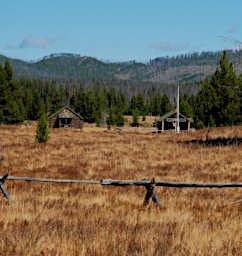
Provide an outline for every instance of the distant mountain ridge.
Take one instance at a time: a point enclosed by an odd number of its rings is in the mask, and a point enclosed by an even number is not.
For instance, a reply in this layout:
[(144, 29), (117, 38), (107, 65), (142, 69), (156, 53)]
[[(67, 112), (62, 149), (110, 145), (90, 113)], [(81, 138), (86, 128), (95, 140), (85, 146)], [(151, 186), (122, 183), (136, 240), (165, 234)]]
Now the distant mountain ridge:
[[(181, 55), (174, 57), (162, 57), (156, 58), (145, 64), (134, 61), (120, 62), (107, 62), (101, 61), (92, 57), (85, 56), (81, 56), (78, 54), (66, 53), (52, 54), (34, 62), (28, 62), (16, 59), (8, 58), (15, 72), (15, 77), (27, 77), (36, 78), (40, 77), (53, 78), (68, 78), (91, 79), (113, 79), (141, 81), (143, 82), (147, 81), (168, 83), (187, 82), (200, 81), (206, 76), (210, 76), (215, 70), (219, 62), (222, 51), (210, 52), (195, 53), (187, 55)], [(229, 50), (227, 52), (229, 59), (234, 65), (237, 72), (242, 70), (241, 56), (242, 50), (236, 52)], [(0, 63), (4, 63), (6, 56), (0, 55)]]

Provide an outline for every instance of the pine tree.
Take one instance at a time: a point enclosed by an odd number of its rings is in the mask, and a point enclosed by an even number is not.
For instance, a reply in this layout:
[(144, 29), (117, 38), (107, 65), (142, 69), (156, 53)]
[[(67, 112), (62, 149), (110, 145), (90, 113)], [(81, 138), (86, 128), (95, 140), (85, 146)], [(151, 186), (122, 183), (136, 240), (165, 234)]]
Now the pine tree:
[(151, 111), (153, 116), (161, 115), (160, 114), (161, 99), (160, 97), (155, 91), (154, 94), (151, 100)]
[(88, 91), (85, 95), (84, 100), (84, 111), (83, 116), (84, 120), (85, 120), (90, 123), (94, 123), (96, 118), (96, 112), (95, 103), (95, 99), (93, 94), (92, 91)]
[(9, 116), (8, 118), (12, 120), (11, 124), (12, 123), (20, 123), (24, 121), (26, 117), (26, 113), (23, 102), (23, 96), (24, 98), (23, 90), (19, 83), (15, 81), (11, 80), (9, 82), (10, 93), (10, 97), (8, 97), (8, 102), (7, 107), (10, 113), (12, 112), (11, 108), (11, 104), (12, 106), (13, 102), (16, 103), (16, 104), (18, 115)]
[(39, 120), (38, 123), (37, 131), (36, 136), (36, 141), (39, 143), (46, 143), (49, 139), (49, 130), (47, 116), (45, 112), (44, 111), (41, 115)]
[(73, 107), (74, 110), (82, 116), (84, 117), (85, 105), (85, 95), (83, 86), (80, 86), (80, 87), (76, 93), (72, 96), (70, 101), (71, 107)]
[(199, 128), (203, 127), (204, 126), (214, 126), (215, 123), (216, 125), (216, 116), (218, 105), (218, 98), (216, 94), (216, 90), (212, 86), (208, 78), (206, 78), (202, 86), (202, 90), (198, 93), (197, 97), (197, 101), (195, 111), (195, 126)]
[(115, 122), (118, 127), (123, 127), (124, 125), (124, 118), (122, 112), (117, 112), (116, 115), (116, 122)]
[(39, 93), (37, 92), (39, 91), (35, 91), (34, 90), (33, 95), (32, 109), (31, 114), (32, 120), (36, 120), (37, 118), (37, 121), (40, 117), (42, 113), (43, 111), (44, 113), (44, 105)]
[(185, 94), (183, 95), (181, 95), (179, 105), (180, 109), (180, 113), (186, 116), (187, 117), (193, 117), (193, 110), (189, 103), (188, 104), (188, 100), (189, 96)]
[(6, 114), (6, 108), (8, 100), (8, 98), (10, 94), (8, 84), (6, 78), (6, 73), (4, 69), (0, 63), (0, 123), (4, 123), (6, 118), (5, 116)]
[(97, 126), (103, 126), (105, 123), (105, 115), (107, 112), (107, 107), (108, 105), (106, 92), (105, 88), (101, 91), (99, 87), (95, 88), (94, 96), (95, 108), (95, 121)]
[(109, 114), (107, 119), (106, 122), (108, 126), (114, 126), (116, 123), (116, 117), (115, 113), (114, 108), (110, 107), (112, 108), (109, 108)]
[(143, 115), (145, 111), (144, 97), (143, 96), (141, 93), (142, 92), (139, 92), (136, 98), (136, 109), (138, 110), (140, 115)]
[(0, 85), (1, 85), (7, 80), (6, 77), (6, 72), (4, 68), (2, 66), (0, 62)]
[(226, 52), (225, 50), (222, 55), (220, 60), (220, 64), (216, 71), (212, 77), (211, 82), (211, 86), (215, 89), (217, 97), (217, 107), (214, 111), (213, 115), (215, 122), (217, 126), (226, 125), (230, 125), (235, 122), (238, 117), (239, 109), (239, 99), (238, 94), (236, 89), (238, 86), (239, 82), (234, 71), (232, 64), (229, 64)]
[(160, 114), (161, 116), (171, 111), (173, 107), (172, 106), (167, 95), (165, 94), (164, 94), (161, 99), (160, 104)]
[(150, 98), (147, 98), (145, 102), (145, 111), (147, 115), (151, 115), (151, 105)]
[[(23, 103), (25, 108), (26, 114), (26, 119), (29, 120), (33, 120), (32, 117), (32, 111), (33, 97), (32, 90), (29, 88), (25, 88), (24, 91)], [(40, 117), (36, 118), (39, 119), (39, 118)]]
[(135, 96), (132, 96), (129, 107), (129, 111), (128, 111), (130, 115), (135, 109), (136, 111), (137, 105), (137, 101)]
[(51, 101), (50, 108), (50, 113), (54, 113), (63, 107), (61, 94), (59, 90), (56, 90), (52, 96), (50, 100)]
[(196, 126), (203, 124), (205, 126), (211, 126), (232, 125), (240, 122), (240, 107), (239, 84), (239, 80), (234, 72), (232, 64), (229, 64), (226, 53), (226, 51), (224, 51), (221, 57), (219, 66), (217, 68), (210, 81), (206, 78), (202, 86), (201, 90), (198, 94), (196, 98), (195, 111), (195, 121), (197, 124)]
[(238, 123), (241, 124), (242, 124), (242, 72), (239, 77), (239, 84), (238, 88), (239, 104), (239, 114)]
[(0, 122), (13, 124), (23, 122), (26, 116), (25, 109), (23, 103), (23, 91), (21, 87), (17, 82), (13, 80), (13, 71), (8, 60), (7, 61), (6, 59), (4, 69), (0, 64)]
[(8, 82), (12, 80), (13, 76), (13, 70), (11, 66), (9, 61), (6, 59), (5, 61), (5, 65), (4, 70), (5, 68), (6, 79)]
[(124, 113), (126, 111), (127, 107), (126, 102), (126, 98), (124, 94), (122, 93), (120, 89), (119, 88), (117, 95), (117, 102), (116, 106), (115, 106), (118, 112)]
[(108, 101), (108, 105), (109, 109), (110, 107), (114, 107), (117, 106), (117, 101), (116, 92), (115, 88), (110, 88), (107, 94)]
[(138, 111), (136, 110), (134, 110), (132, 114), (132, 121), (131, 126), (134, 127), (139, 126), (138, 118), (139, 116), (138, 115)]

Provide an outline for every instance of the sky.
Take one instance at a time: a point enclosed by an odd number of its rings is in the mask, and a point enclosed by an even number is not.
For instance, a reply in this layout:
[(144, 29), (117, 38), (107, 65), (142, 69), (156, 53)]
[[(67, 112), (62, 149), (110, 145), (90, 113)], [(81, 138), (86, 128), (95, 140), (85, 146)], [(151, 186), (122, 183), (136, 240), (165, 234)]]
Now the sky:
[(0, 19), (0, 54), (10, 57), (29, 61), (34, 60), (53, 53), (74, 53), (83, 56), (91, 56), (106, 61), (126, 61), (133, 60), (146, 62), (157, 57), (178, 55), (188, 53), (206, 51), (212, 51), (235, 48), (241, 46), (242, 36), (242, 0), (236, 0), (148, 0), (90, 0), (86, 1), (80, 0), (43, 0), (39, 1), (27, 0), (15, 0), (7, 1), (1, 0)]

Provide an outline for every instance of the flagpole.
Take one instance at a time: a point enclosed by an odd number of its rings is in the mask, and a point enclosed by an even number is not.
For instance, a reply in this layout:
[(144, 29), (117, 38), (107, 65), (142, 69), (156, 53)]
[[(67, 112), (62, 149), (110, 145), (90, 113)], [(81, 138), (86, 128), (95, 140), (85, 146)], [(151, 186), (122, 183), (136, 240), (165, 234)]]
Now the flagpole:
[(180, 131), (180, 127), (179, 116), (179, 84), (178, 82), (178, 86), (177, 99), (177, 133), (181, 132)]

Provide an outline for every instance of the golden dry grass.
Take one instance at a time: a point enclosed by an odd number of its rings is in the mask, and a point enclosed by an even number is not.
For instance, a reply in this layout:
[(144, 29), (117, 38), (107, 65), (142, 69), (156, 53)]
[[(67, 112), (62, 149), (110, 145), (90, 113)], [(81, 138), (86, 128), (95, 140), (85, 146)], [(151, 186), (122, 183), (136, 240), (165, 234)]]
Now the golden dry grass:
[[(146, 189), (139, 187), (103, 187), (99, 185), (65, 184), (42, 183), (6, 180), (6, 186), (16, 204), (9, 206), (5, 198), (0, 197), (0, 255), (7, 255), (242, 255), (242, 203), (230, 204), (242, 197), (241, 188), (210, 189), (178, 188), (156, 188), (156, 192), (162, 204), (162, 208), (158, 209), (151, 203), (147, 208), (142, 205)], [(1, 175), (6, 174), (18, 176), (76, 179), (150, 179), (154, 177), (159, 181), (208, 182), (241, 182), (242, 166), (242, 146), (218, 147), (207, 147), (196, 145), (188, 145), (176, 142), (194, 139), (203, 139), (207, 133), (206, 129), (190, 133), (176, 134), (156, 134), (131, 131), (120, 134), (114, 131), (109, 132), (100, 128), (86, 128), (81, 132), (77, 130), (59, 129), (51, 130), (51, 140), (45, 145), (35, 144), (35, 127), (28, 128), (13, 126), (0, 126), (0, 137), (5, 159), (0, 165)], [(212, 129), (209, 134), (210, 138), (238, 136), (242, 137), (242, 127)]]

